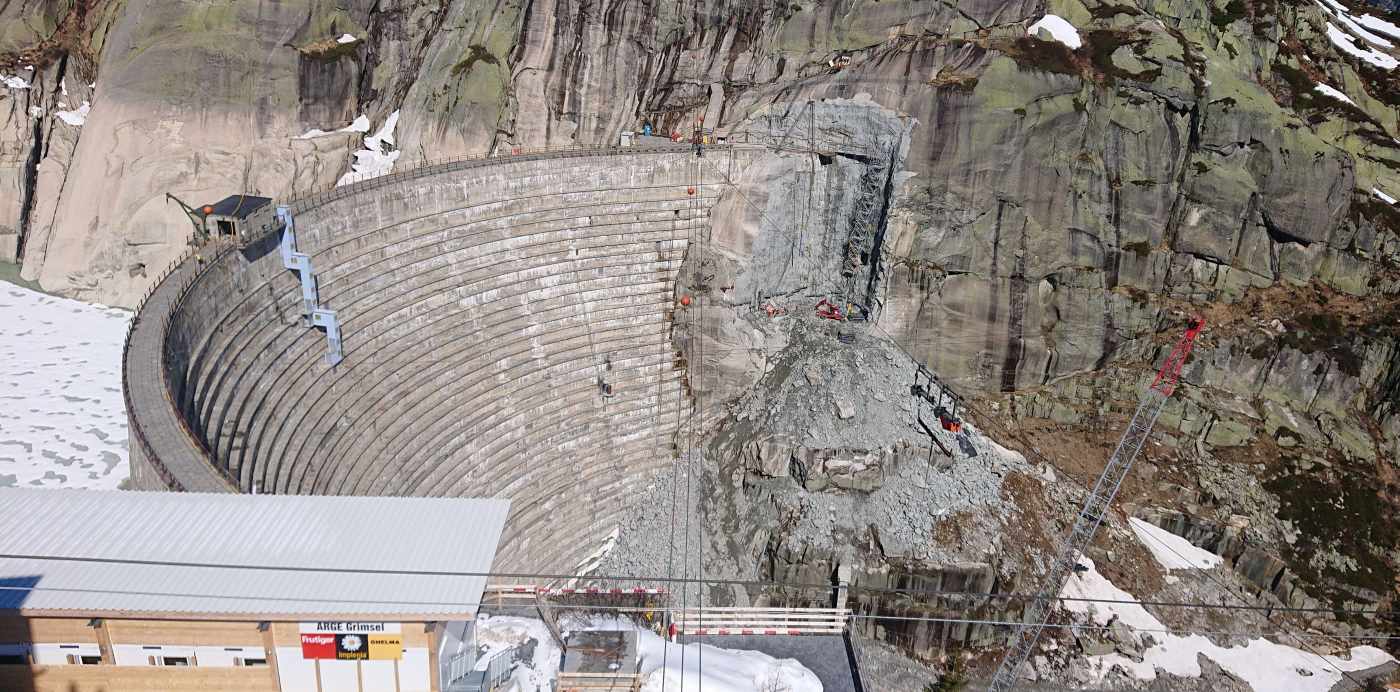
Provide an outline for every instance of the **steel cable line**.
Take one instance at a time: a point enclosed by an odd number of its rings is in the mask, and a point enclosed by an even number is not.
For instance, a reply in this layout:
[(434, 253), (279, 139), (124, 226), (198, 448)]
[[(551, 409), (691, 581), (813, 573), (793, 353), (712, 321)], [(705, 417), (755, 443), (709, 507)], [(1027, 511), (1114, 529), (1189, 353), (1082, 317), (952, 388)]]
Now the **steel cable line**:
[[(496, 578), (514, 578), (519, 577), (558, 580), (572, 579), (625, 582), (698, 583), (700, 579), (680, 577), (647, 577), (519, 572), (481, 572), (393, 569), (314, 567), (187, 562), (68, 556), (48, 556), (17, 554), (0, 554), (0, 559), (23, 559), (56, 562), (80, 562), (104, 564), (126, 564), (146, 566), (203, 568), (310, 573), (389, 575), (394, 576), (442, 576)], [(1195, 602), (1102, 599), (1081, 597), (1047, 596), (1025, 593), (956, 591), (932, 589), (881, 587), (866, 587), (852, 585), (847, 588), (856, 593), (921, 595), (999, 600), (1013, 599), (1116, 604), (1223, 610), (1317, 613), (1338, 613), (1350, 615), (1400, 615), (1400, 611), (1358, 610), (1251, 605), (1232, 606)], [(787, 583), (757, 580), (717, 578), (705, 581), (715, 584), (754, 586), (787, 589), (809, 589), (830, 591), (837, 587), (829, 583)]]
[[(508, 605), (504, 601), (484, 598), (476, 601), (442, 601), (341, 599), (337, 598), (257, 596), (222, 594), (77, 587), (53, 587), (0, 585), (0, 591), (102, 594), (152, 597), (266, 601), (388, 606), (422, 606), (476, 608)], [(1320, 633), (1292, 633), (1261, 631), (1242, 632), (1164, 628), (1132, 628), (1141, 632), (1177, 634), (1195, 634), (1225, 636), (1299, 636), (1307, 638), (1358, 641), (1400, 641), (1398, 634), (1364, 635), (1355, 634), (1335, 635)], [(927, 616), (908, 616), (852, 613), (848, 616), (852, 619), (961, 624), (981, 624), (993, 626), (1018, 626), (1024, 623), (1015, 621)], [(624, 612), (679, 612), (685, 608), (674, 606), (622, 606), (607, 604), (551, 604), (550, 610), (577, 611), (601, 610)], [(1046, 626), (1062, 629), (1105, 631), (1113, 628), (1106, 625), (1081, 625), (1070, 623), (1052, 623)], [(259, 614), (259, 619), (277, 622), (297, 622), (303, 619), (262, 618)], [(207, 618), (180, 618), (161, 615), (160, 620), (207, 620)], [(140, 619), (140, 611), (134, 611), (134, 619)], [(44, 617), (65, 617), (46, 613)], [(416, 615), (428, 615), (432, 613), (412, 613)], [(90, 616), (71, 616), (86, 619)]]

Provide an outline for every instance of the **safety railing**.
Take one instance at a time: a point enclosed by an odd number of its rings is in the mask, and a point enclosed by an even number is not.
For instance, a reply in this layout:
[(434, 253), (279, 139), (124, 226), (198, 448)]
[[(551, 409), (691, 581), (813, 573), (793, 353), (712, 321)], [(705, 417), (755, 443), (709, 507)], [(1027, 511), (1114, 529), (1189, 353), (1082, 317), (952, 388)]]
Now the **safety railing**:
[[(294, 197), (289, 203), (297, 213), (314, 208), (331, 201), (364, 191), (436, 174), (497, 163), (552, 159), (663, 153), (685, 153), (691, 150), (690, 145), (682, 143), (673, 145), (620, 147), (572, 146), (530, 148), (514, 148), (503, 152), (462, 156), (439, 159), (427, 159), (415, 162), (402, 169), (383, 174), (363, 176), (345, 184), (339, 182), (313, 189)], [(727, 149), (734, 145), (712, 145), (708, 148)]]
[(677, 634), (690, 635), (788, 635), (811, 634), (842, 634), (851, 611), (843, 608), (726, 607), (705, 607), (701, 608), (683, 608), (673, 613), (673, 624)]
[[(128, 325), (122, 356), (123, 367), (122, 388), (131, 437), (139, 448), (143, 459), (167, 487), (173, 490), (186, 490), (185, 484), (170, 470), (165, 461), (156, 453), (131, 394), (130, 350), (132, 346), (132, 336), (142, 321), (147, 304), (161, 289), (166, 288), (166, 282), (186, 262), (199, 253), (216, 252), (210, 260), (210, 265), (235, 247), (224, 240), (215, 240), (208, 246), (187, 248), (165, 268), (138, 301), (135, 315)], [(165, 405), (175, 412), (183, 433), (192, 441), (196, 439), (171, 397), (168, 374), (168, 354), (166, 349), (170, 325), (182, 301), (204, 273), (197, 271), (182, 280), (181, 284), (173, 288), (174, 294), (168, 309), (164, 310), (156, 330), (157, 364), (156, 373), (141, 373), (142, 377), (152, 377), (161, 384)], [(237, 485), (220, 472), (220, 476), (235, 489)]]

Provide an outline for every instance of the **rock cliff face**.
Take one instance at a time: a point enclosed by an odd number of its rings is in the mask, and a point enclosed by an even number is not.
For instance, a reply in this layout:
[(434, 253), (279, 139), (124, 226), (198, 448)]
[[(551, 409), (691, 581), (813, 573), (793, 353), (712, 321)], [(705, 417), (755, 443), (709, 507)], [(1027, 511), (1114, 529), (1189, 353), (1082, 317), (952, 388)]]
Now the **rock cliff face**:
[[(29, 0), (0, 5), (0, 174), (0, 259), (20, 259), (25, 275), (60, 293), (129, 306), (189, 237), (189, 225), (165, 192), (195, 204), (240, 191), (281, 197), (332, 183), (349, 169), (363, 136), (353, 131), (301, 138), (309, 130), (337, 130), (363, 114), (375, 130), (397, 111), (399, 163), (536, 146), (608, 143), (647, 121), (663, 134), (702, 121), (724, 136), (774, 146), (766, 162), (737, 173), (715, 213), (711, 246), (687, 259), (688, 280), (715, 315), (772, 295), (840, 294), (862, 305), (880, 329), (954, 385), (1000, 400), (999, 416), (1047, 453), (1078, 454), (1064, 440), (1099, 440), (1122, 420), (1186, 311), (1203, 311), (1212, 324), (1187, 372), (1188, 387), (1160, 423), (1173, 457), (1148, 462), (1148, 478), (1127, 490), (1144, 512), (1177, 512), (1176, 527), (1222, 526), (1241, 515), (1253, 544), (1286, 560), (1314, 599), (1388, 601), (1396, 589), (1395, 521), (1400, 445), (1400, 349), (1397, 345), (1400, 163), (1395, 35), (1352, 19), (1370, 10), (1322, 0), (961, 0), (806, 0), (802, 2), (499, 0), (169, 3), (152, 0)], [(722, 376), (693, 386), (722, 401), (744, 390), (763, 368), (752, 356), (710, 356)], [(752, 349), (757, 336), (717, 318), (702, 353)], [(1026, 28), (1049, 11), (1078, 27), (1077, 48)], [(1338, 521), (1320, 521), (1311, 509), (1324, 502), (1343, 506)]]

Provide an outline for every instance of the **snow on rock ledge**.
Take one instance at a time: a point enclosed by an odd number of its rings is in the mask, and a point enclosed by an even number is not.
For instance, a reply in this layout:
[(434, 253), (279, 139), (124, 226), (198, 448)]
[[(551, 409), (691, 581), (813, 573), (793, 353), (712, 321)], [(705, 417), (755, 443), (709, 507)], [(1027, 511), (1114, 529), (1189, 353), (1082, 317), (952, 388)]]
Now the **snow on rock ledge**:
[(79, 108), (75, 110), (60, 110), (55, 112), (55, 116), (69, 125), (76, 127), (80, 127), (84, 125), (91, 108), (90, 103), (85, 100)]
[(1063, 18), (1053, 14), (1047, 14), (1041, 19), (1028, 27), (1027, 32), (1032, 36), (1039, 36), (1039, 31), (1044, 30), (1054, 40), (1062, 43), (1073, 49), (1079, 48), (1083, 44), (1076, 28), (1069, 22)]
[(1152, 554), (1161, 566), (1168, 570), (1179, 569), (1210, 569), (1222, 563), (1223, 559), (1211, 552), (1198, 547), (1183, 538), (1149, 523), (1136, 518), (1129, 518), (1130, 526), (1140, 541)]
[[(364, 138), (364, 148), (354, 153), (355, 161), (352, 165), (352, 171), (343, 175), (335, 185), (340, 186), (385, 175), (391, 171), (401, 152), (391, 149), (395, 144), (394, 133), (399, 117), (399, 110), (390, 114), (383, 125), (375, 134)], [(362, 114), (348, 129), (353, 129), (360, 125), (362, 118), (367, 131), (368, 121)]]
[(1390, 55), (1368, 47), (1357, 47), (1355, 38), (1328, 22), (1327, 27), (1327, 36), (1335, 46), (1346, 53), (1370, 63), (1375, 66), (1387, 70), (1394, 69), (1400, 62)]

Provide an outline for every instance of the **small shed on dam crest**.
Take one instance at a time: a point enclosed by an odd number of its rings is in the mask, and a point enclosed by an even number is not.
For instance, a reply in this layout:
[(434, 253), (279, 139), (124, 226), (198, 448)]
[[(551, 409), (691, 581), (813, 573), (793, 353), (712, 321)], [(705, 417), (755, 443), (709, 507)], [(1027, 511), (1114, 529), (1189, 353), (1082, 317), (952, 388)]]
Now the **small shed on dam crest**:
[(476, 649), (473, 624), (510, 504), (499, 499), (298, 496), (22, 489), (0, 490), (0, 689), (15, 692), (64, 692), (213, 689), (253, 692), (440, 692), (475, 661)]

